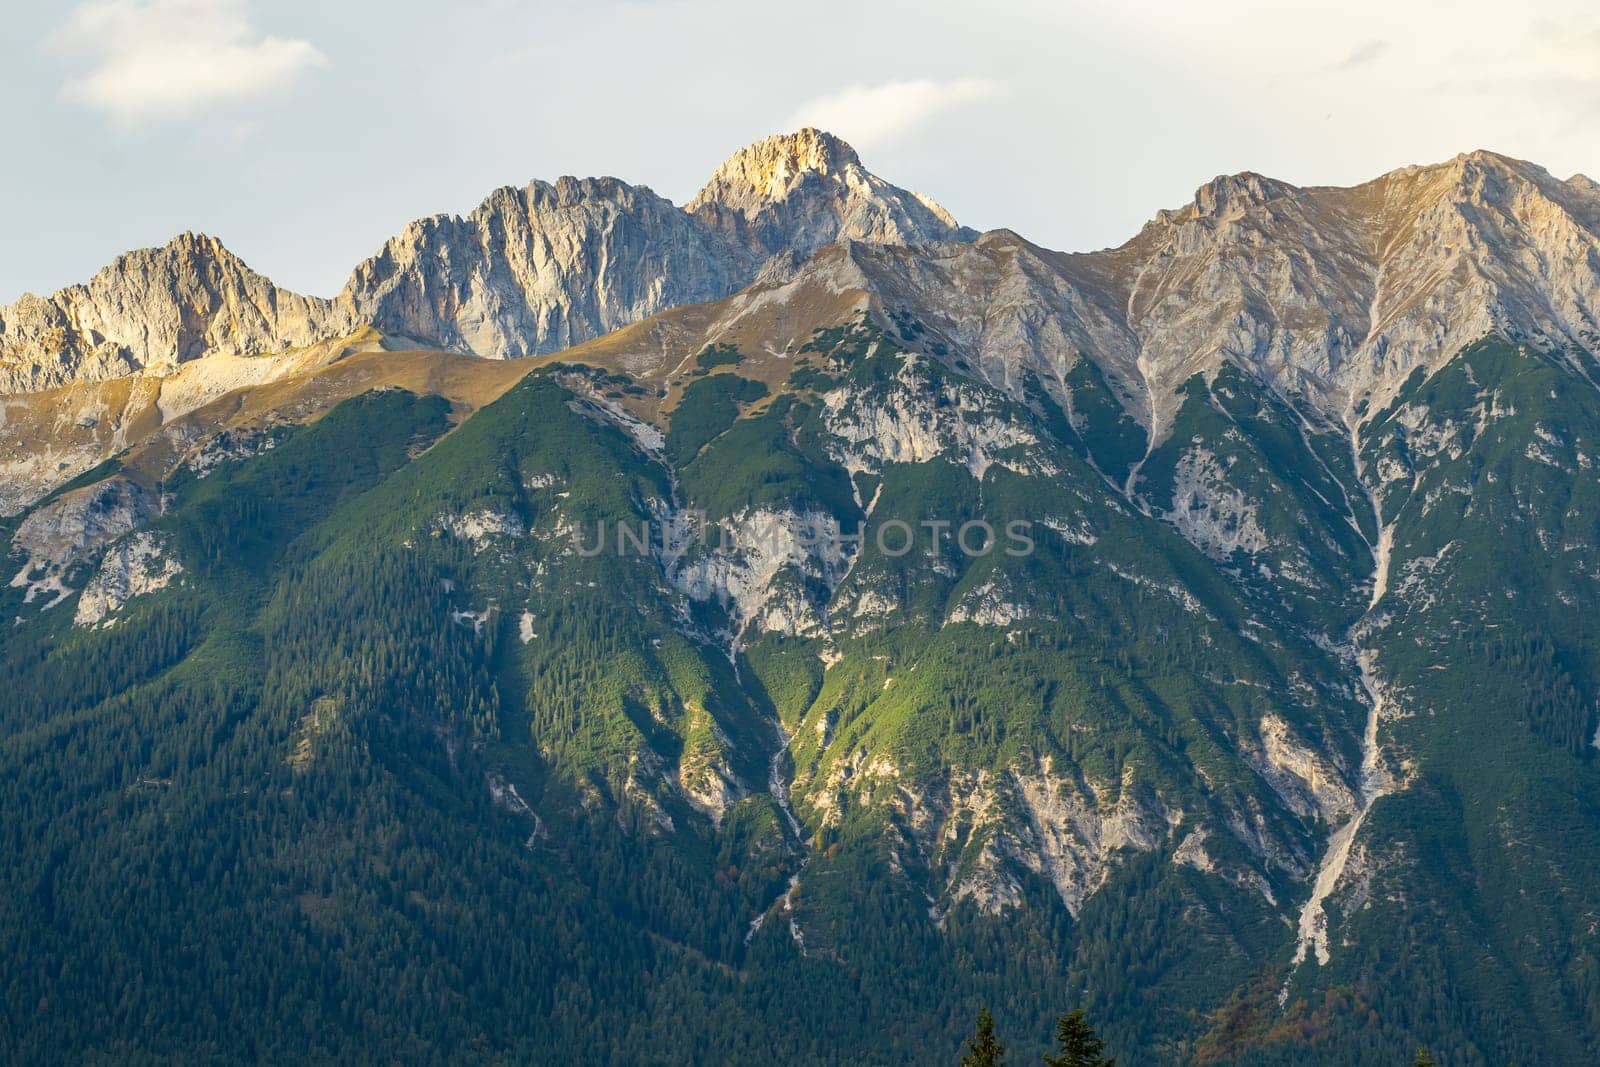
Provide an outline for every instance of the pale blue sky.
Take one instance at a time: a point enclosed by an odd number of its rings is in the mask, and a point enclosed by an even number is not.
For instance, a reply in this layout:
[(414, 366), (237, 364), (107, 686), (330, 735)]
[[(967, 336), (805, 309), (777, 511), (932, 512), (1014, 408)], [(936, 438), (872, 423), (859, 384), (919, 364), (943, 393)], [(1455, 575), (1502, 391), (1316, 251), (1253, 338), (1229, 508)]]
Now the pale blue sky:
[(354, 265), (415, 216), (469, 210), (493, 187), (566, 174), (615, 174), (683, 202), (726, 154), (752, 139), (810, 120), (853, 140), (873, 171), (939, 199), (969, 226), (1010, 227), (1052, 248), (1079, 249), (1121, 243), (1159, 208), (1178, 205), (1212, 175), (1250, 168), (1303, 184), (1357, 182), (1392, 167), (1484, 146), (1539, 161), (1561, 176), (1600, 168), (1600, 19), (1582, 3), (1293, 2), (1241, 0), (1226, 3), (867, 0), (766, 4), (730, 0), (379, 2), (375, 0), (4, 0), (0, 39), (0, 91), (6, 125), (0, 193), (9, 221), (0, 258), (0, 303), (84, 279), (118, 252), (192, 229), (210, 232), (283, 286), (329, 296)]

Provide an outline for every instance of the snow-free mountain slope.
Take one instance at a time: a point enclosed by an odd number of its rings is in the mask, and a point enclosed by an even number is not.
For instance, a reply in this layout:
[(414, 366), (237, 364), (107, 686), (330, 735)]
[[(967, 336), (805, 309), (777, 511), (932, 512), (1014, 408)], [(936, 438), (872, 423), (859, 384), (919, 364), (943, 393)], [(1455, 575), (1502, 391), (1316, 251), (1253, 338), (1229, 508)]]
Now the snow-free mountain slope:
[(1157, 421), (1170, 417), (1175, 387), (1195, 372), (1211, 373), (1222, 359), (1234, 359), (1287, 395), (1305, 394), (1330, 413), (1368, 396), (1380, 404), (1419, 366), (1431, 371), (1465, 345), (1495, 330), (1553, 345), (1593, 343), (1600, 309), (1600, 201), (1589, 182), (1561, 182), (1534, 165), (1488, 152), (1470, 152), (1438, 166), (1404, 168), (1354, 188), (1301, 188), (1248, 173), (1218, 178), (1200, 188), (1191, 204), (1162, 214), (1122, 248), (1075, 257), (1124, 311), (1126, 327), (1137, 335)]

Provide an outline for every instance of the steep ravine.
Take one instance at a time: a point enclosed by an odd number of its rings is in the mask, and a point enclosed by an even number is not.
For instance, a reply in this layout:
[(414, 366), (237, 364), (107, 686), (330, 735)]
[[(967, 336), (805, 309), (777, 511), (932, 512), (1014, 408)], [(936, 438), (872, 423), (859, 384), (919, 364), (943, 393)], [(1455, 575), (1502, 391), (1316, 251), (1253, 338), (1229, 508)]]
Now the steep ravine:
[(806, 955), (804, 934), (793, 914), (793, 897), (799, 886), (802, 874), (810, 859), (803, 828), (792, 808), (789, 786), (784, 777), (784, 761), (789, 752), (790, 736), (780, 725), (775, 725), (779, 744), (769, 763), (769, 792), (784, 817), (786, 825), (801, 851), (800, 865), (791, 876), (783, 893), (751, 921), (744, 941), (747, 945), (761, 928), (767, 916), (781, 905), (789, 920), (790, 934), (802, 956)]
[(1327, 849), (1319, 866), (1312, 893), (1299, 917), (1297, 946), (1292, 962), (1295, 968), (1304, 962), (1309, 950), (1314, 952), (1320, 965), (1326, 965), (1330, 959), (1325, 902), (1343, 877), (1355, 839), (1368, 813), (1378, 798), (1390, 791), (1390, 784), (1381, 767), (1378, 728), (1384, 709), (1384, 699), (1371, 668), (1372, 653), (1362, 650), (1358, 655), (1361, 681), (1369, 699), (1369, 713), (1362, 742), (1362, 762), (1359, 785), (1359, 806), (1349, 820), (1330, 836)]
[[(1375, 801), (1392, 790), (1392, 782), (1383, 766), (1378, 729), (1386, 707), (1383, 691), (1374, 669), (1375, 651), (1361, 647), (1364, 625), (1388, 590), (1394, 530), (1393, 523), (1385, 523), (1378, 494), (1364, 482), (1360, 464), (1358, 431), (1352, 425), (1351, 440), (1358, 481), (1362, 481), (1379, 533), (1375, 544), (1371, 543), (1374, 565), (1372, 590), (1366, 610), (1349, 631), (1348, 639), (1369, 710), (1361, 744), (1362, 760), (1358, 784), (1358, 807), (1351, 817), (1329, 837), (1327, 848), (1320, 863), (1311, 894), (1299, 916), (1296, 950), (1292, 959), (1290, 977), (1312, 952), (1321, 966), (1331, 961), (1325, 904), (1344, 875), (1356, 837)], [(1288, 978), (1280, 994), (1280, 1003), (1288, 997)]]

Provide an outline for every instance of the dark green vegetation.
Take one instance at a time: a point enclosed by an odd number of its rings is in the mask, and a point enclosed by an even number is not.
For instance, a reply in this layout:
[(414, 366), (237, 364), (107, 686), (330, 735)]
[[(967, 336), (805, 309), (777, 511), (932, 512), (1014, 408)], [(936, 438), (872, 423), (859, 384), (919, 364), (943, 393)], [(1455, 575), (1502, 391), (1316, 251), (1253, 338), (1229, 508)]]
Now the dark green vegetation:
[[(1115, 1067), (1115, 1057), (1104, 1056), (1105, 1044), (1089, 1023), (1082, 1008), (1056, 1018), (1054, 1051), (1042, 1058), (1047, 1067)], [(1001, 1067), (1005, 1061), (1005, 1046), (996, 1033), (992, 1014), (986, 1006), (979, 1010), (973, 1035), (967, 1040), (960, 1062), (961, 1067)]]
[(767, 388), (760, 382), (730, 374), (721, 374), (694, 382), (686, 389), (679, 405), (675, 411), (667, 441), (667, 456), (676, 464), (680, 465), (692, 460), (702, 447), (732, 427), (738, 417), (741, 404), (752, 403), (767, 396)]
[[(1600, 394), (1561, 361), (1492, 340), (1373, 412), (1360, 434), (1361, 483), (1346, 430), (1288, 405), (1234, 369), (1186, 384), (1173, 432), (1152, 452), (1097, 366), (1080, 360), (1057, 395), (1033, 380), (1016, 397), (974, 380), (915, 321), (819, 330), (778, 395), (738, 373), (737, 351), (704, 351), (657, 454), (561, 383), (563, 367), (534, 375), (449, 433), (444, 401), (390, 390), (353, 399), (260, 455), (169, 480), (165, 511), (147, 526), (184, 572), (91, 628), (73, 626), (73, 599), (43, 612), (6, 587), (0, 673), (0, 1047), (12, 1062), (276, 1061), (782, 1063), (955, 1061), (984, 1003), (1013, 1063), (1103, 1051), (1056, 1006), (1082, 1003), (1121, 1063), (1401, 1063), (1423, 1042), (1448, 1064), (1590, 1063), (1600, 1051), (1597, 723)], [(1393, 712), (1379, 736), (1393, 790), (1375, 802), (1329, 913), (1331, 960), (1290, 970), (1297, 918), (1330, 831), (1354, 809), (1368, 699), (1356, 653), (1366, 654)], [(616, 549), (621, 528), (648, 542), (663, 517), (702, 513), (713, 534), (679, 558)], [(842, 557), (790, 538), (799, 520), (864, 537)], [(892, 521), (945, 523), (900, 556), (878, 539)], [(1367, 611), (1381, 522), (1393, 530), (1387, 593)], [(961, 552), (956, 531), (981, 519), (998, 533), (987, 553)], [(1010, 521), (1027, 523), (1032, 553), (1005, 553)], [(637, 385), (611, 374), (602, 392), (636, 397)]]
[(1004, 1061), (1004, 1047), (995, 1036), (992, 1016), (986, 1006), (979, 1011), (975, 1036), (967, 1042), (967, 1050), (960, 1060), (961, 1067), (1000, 1067)]

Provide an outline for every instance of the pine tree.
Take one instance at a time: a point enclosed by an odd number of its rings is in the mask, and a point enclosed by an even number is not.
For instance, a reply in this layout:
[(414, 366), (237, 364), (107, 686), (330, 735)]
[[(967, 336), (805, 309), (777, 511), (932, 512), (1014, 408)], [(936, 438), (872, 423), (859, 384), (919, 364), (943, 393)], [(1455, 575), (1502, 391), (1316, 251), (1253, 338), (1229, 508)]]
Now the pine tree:
[(1437, 1063), (1425, 1047), (1419, 1046), (1411, 1063), (1411, 1067), (1438, 1067)]
[(1002, 1067), (1004, 1060), (1004, 1049), (995, 1036), (991, 1014), (986, 1006), (979, 1011), (976, 1036), (968, 1042), (968, 1051), (960, 1061), (961, 1067)]
[(1114, 1058), (1101, 1056), (1106, 1046), (1088, 1023), (1083, 1010), (1077, 1009), (1064, 1016), (1058, 1016), (1056, 1030), (1058, 1053), (1054, 1056), (1046, 1056), (1043, 1061), (1051, 1067), (1114, 1067)]

